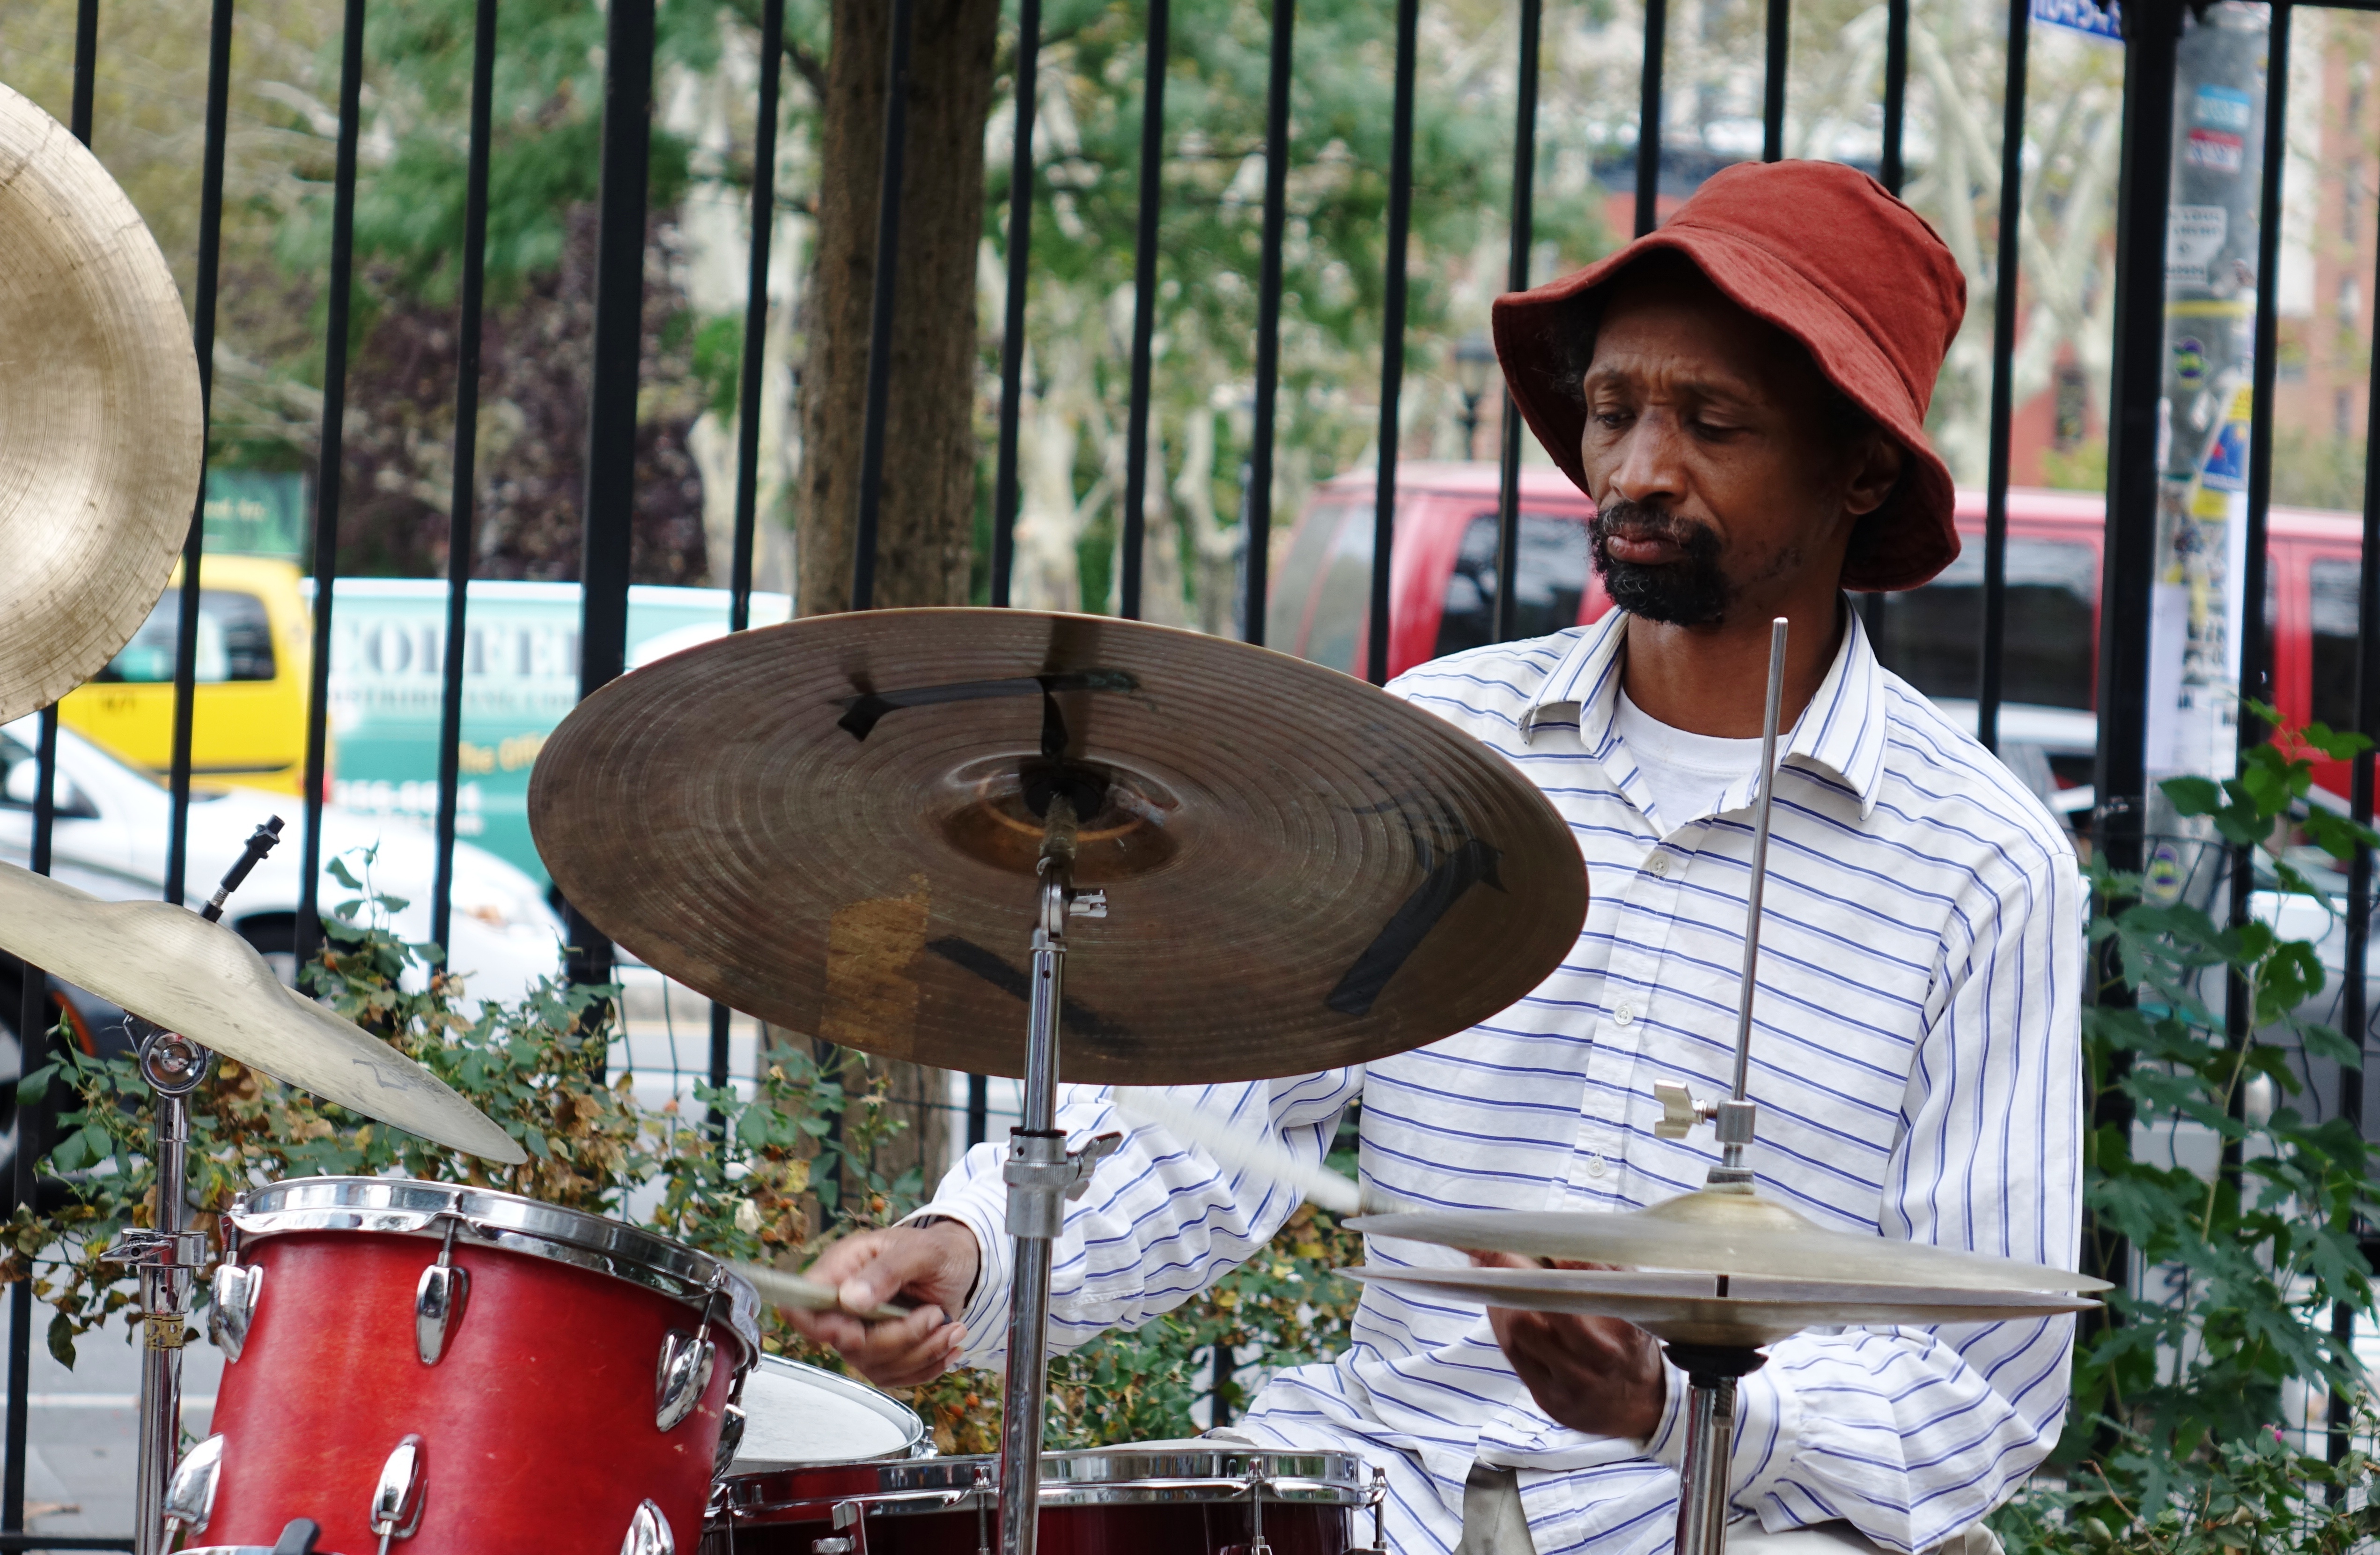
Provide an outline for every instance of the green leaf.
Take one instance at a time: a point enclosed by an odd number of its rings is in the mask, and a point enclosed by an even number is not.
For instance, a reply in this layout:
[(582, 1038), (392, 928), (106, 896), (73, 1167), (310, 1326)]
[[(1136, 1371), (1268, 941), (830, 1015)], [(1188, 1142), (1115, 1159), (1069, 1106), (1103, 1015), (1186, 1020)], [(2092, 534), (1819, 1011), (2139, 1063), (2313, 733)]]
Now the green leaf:
[(17, 1099), (19, 1106), (38, 1106), (46, 1097), (50, 1081), (60, 1066), (55, 1061), (23, 1075), (17, 1086)]
[(69, 1370), (74, 1368), (77, 1361), (76, 1329), (67, 1312), (61, 1310), (53, 1317), (47, 1328), (46, 1343), (52, 1356)]
[(363, 883), (350, 869), (343, 857), (335, 856), (325, 863), (324, 869), (336, 882), (351, 890), (364, 890)]

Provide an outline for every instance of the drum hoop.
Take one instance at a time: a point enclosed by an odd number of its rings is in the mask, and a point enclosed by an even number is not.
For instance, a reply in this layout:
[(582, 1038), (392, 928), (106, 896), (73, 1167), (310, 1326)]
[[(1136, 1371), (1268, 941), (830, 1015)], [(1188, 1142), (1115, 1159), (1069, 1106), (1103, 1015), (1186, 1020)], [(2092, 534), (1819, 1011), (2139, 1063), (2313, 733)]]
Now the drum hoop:
[[(1048, 1508), (1245, 1500), (1254, 1494), (1273, 1505), (1369, 1506), (1377, 1492), (1359, 1455), (1354, 1453), (1191, 1450), (1136, 1453), (1129, 1447), (1044, 1455), (1038, 1502)], [(856, 1504), (871, 1515), (916, 1515), (960, 1510), (982, 1499), (986, 1505), (996, 1500), (996, 1479), (976, 1476), (978, 1466), (996, 1465), (997, 1458), (970, 1456), (864, 1464), (811, 1464), (798, 1470), (732, 1476), (722, 1485), (725, 1514), (737, 1520), (789, 1512), (813, 1511), (824, 1521), (839, 1504)], [(879, 1489), (762, 1499), (770, 1488), (759, 1482), (813, 1472), (848, 1473), (854, 1467), (877, 1471)], [(1208, 1472), (1115, 1474), (1116, 1469), (1205, 1464)], [(1107, 1472), (1088, 1477), (1067, 1472), (1094, 1463)]]
[(247, 1240), (301, 1233), (352, 1232), (440, 1239), (450, 1222), (456, 1226), (458, 1240), (588, 1270), (647, 1288), (726, 1324), (743, 1351), (740, 1371), (760, 1355), (758, 1297), (752, 1287), (715, 1257), (626, 1222), (486, 1188), (407, 1179), (324, 1176), (277, 1182), (237, 1195), (224, 1217)]

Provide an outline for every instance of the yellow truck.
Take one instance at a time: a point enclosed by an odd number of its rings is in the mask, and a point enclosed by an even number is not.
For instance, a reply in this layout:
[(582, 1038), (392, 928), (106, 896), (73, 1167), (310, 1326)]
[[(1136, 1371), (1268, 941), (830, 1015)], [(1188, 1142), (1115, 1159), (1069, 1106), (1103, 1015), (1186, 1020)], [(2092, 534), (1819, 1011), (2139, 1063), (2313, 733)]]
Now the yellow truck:
[[(310, 619), (297, 563), (280, 557), (208, 554), (201, 561), (193, 712), (192, 773), (198, 779), (298, 795), (302, 790), (310, 659)], [(181, 622), (182, 570), (177, 564), (171, 582), (141, 628), (99, 675), (60, 700), (60, 721), (128, 762), (165, 777), (171, 765), (176, 657)]]

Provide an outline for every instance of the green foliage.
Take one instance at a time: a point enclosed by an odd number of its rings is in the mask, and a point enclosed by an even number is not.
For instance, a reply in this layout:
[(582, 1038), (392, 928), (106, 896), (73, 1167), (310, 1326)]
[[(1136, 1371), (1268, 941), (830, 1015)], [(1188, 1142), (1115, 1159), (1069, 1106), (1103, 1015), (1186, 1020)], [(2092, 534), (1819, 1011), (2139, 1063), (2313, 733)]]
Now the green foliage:
[[(2107, 1294), (2114, 1321), (2089, 1329), (2078, 1347), (2069, 1427), (2054, 1459), (2067, 1481), (2031, 1488), (1998, 1522), (2012, 1550), (2344, 1549), (2378, 1528), (2371, 1513), (2335, 1511), (2317, 1490), (2343, 1477), (2368, 1484), (2371, 1465), (2360, 1457), (2336, 1469), (2282, 1438), (2292, 1384), (2348, 1402), (2368, 1401), (2369, 1379), (2330, 1326), (2335, 1303), (2373, 1315), (2372, 1276), (2357, 1246), (2357, 1221), (2380, 1201), (2368, 1148), (2344, 1119), (2313, 1123), (2285, 1099), (2260, 1120), (2240, 1104), (2245, 1087), (2261, 1075), (2278, 1099), (2300, 1093), (2291, 1051), (2351, 1064), (2357, 1050), (2337, 1031), (2301, 1014), (2325, 980), (2312, 943), (2282, 939), (2262, 920), (2225, 929), (2196, 906), (2143, 901), (2142, 880), (2093, 861), (2088, 870), (2101, 909), (2090, 931), (2110, 982), (2084, 1011), (2085, 1057), (2099, 1120), (2129, 1111), (2133, 1124), (2101, 1122), (2087, 1139), (2087, 1194), (2103, 1259), (2113, 1238), (2128, 1242), (2151, 1275), (2141, 1291)], [(2250, 753), (2232, 780), (2173, 779), (2163, 787), (2182, 816), (2204, 819), (2225, 844), (2263, 850), (2281, 891), (2325, 897), (2278, 853), (2292, 812), (2309, 793), (2313, 759), (2349, 758), (2369, 742), (2312, 724)], [(2220, 1145), (2221, 1165), (2206, 1172), (2136, 1152), (2137, 1141), (2180, 1139), (2188, 1132)], [(2297, 816), (2298, 832), (2337, 855), (2380, 837), (2316, 808)], [(2242, 1042), (2227, 1036), (2223, 1000), (2234, 978), (2247, 1004), (2250, 1035)]]

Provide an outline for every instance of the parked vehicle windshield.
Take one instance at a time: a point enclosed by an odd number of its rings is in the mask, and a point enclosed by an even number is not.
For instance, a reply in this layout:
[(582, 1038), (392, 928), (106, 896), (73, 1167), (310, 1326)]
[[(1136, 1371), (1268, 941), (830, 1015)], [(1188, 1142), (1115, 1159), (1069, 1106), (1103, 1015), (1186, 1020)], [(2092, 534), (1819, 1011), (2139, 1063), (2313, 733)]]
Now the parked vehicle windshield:
[[(1579, 625), (1591, 565), (1585, 516), (1551, 516), (1524, 512), (1518, 516), (1514, 638), (1536, 638)], [(1490, 511), (1469, 519), (1448, 583), (1433, 658), (1485, 645), (1495, 639), (1494, 622), (1498, 564), (1498, 515)]]
[[(2094, 626), (2097, 584), (2095, 551), (2086, 543), (2012, 536), (2007, 541), (2007, 582), (2002, 698), (2005, 702), (2086, 710), (2094, 704), (2095, 655)], [(1970, 542), (1955, 562), (1933, 581), (1918, 589), (1884, 596), (1876, 646), (1883, 662), (1930, 698), (1970, 700), (1977, 695), (1983, 599), (1983, 546)]]

